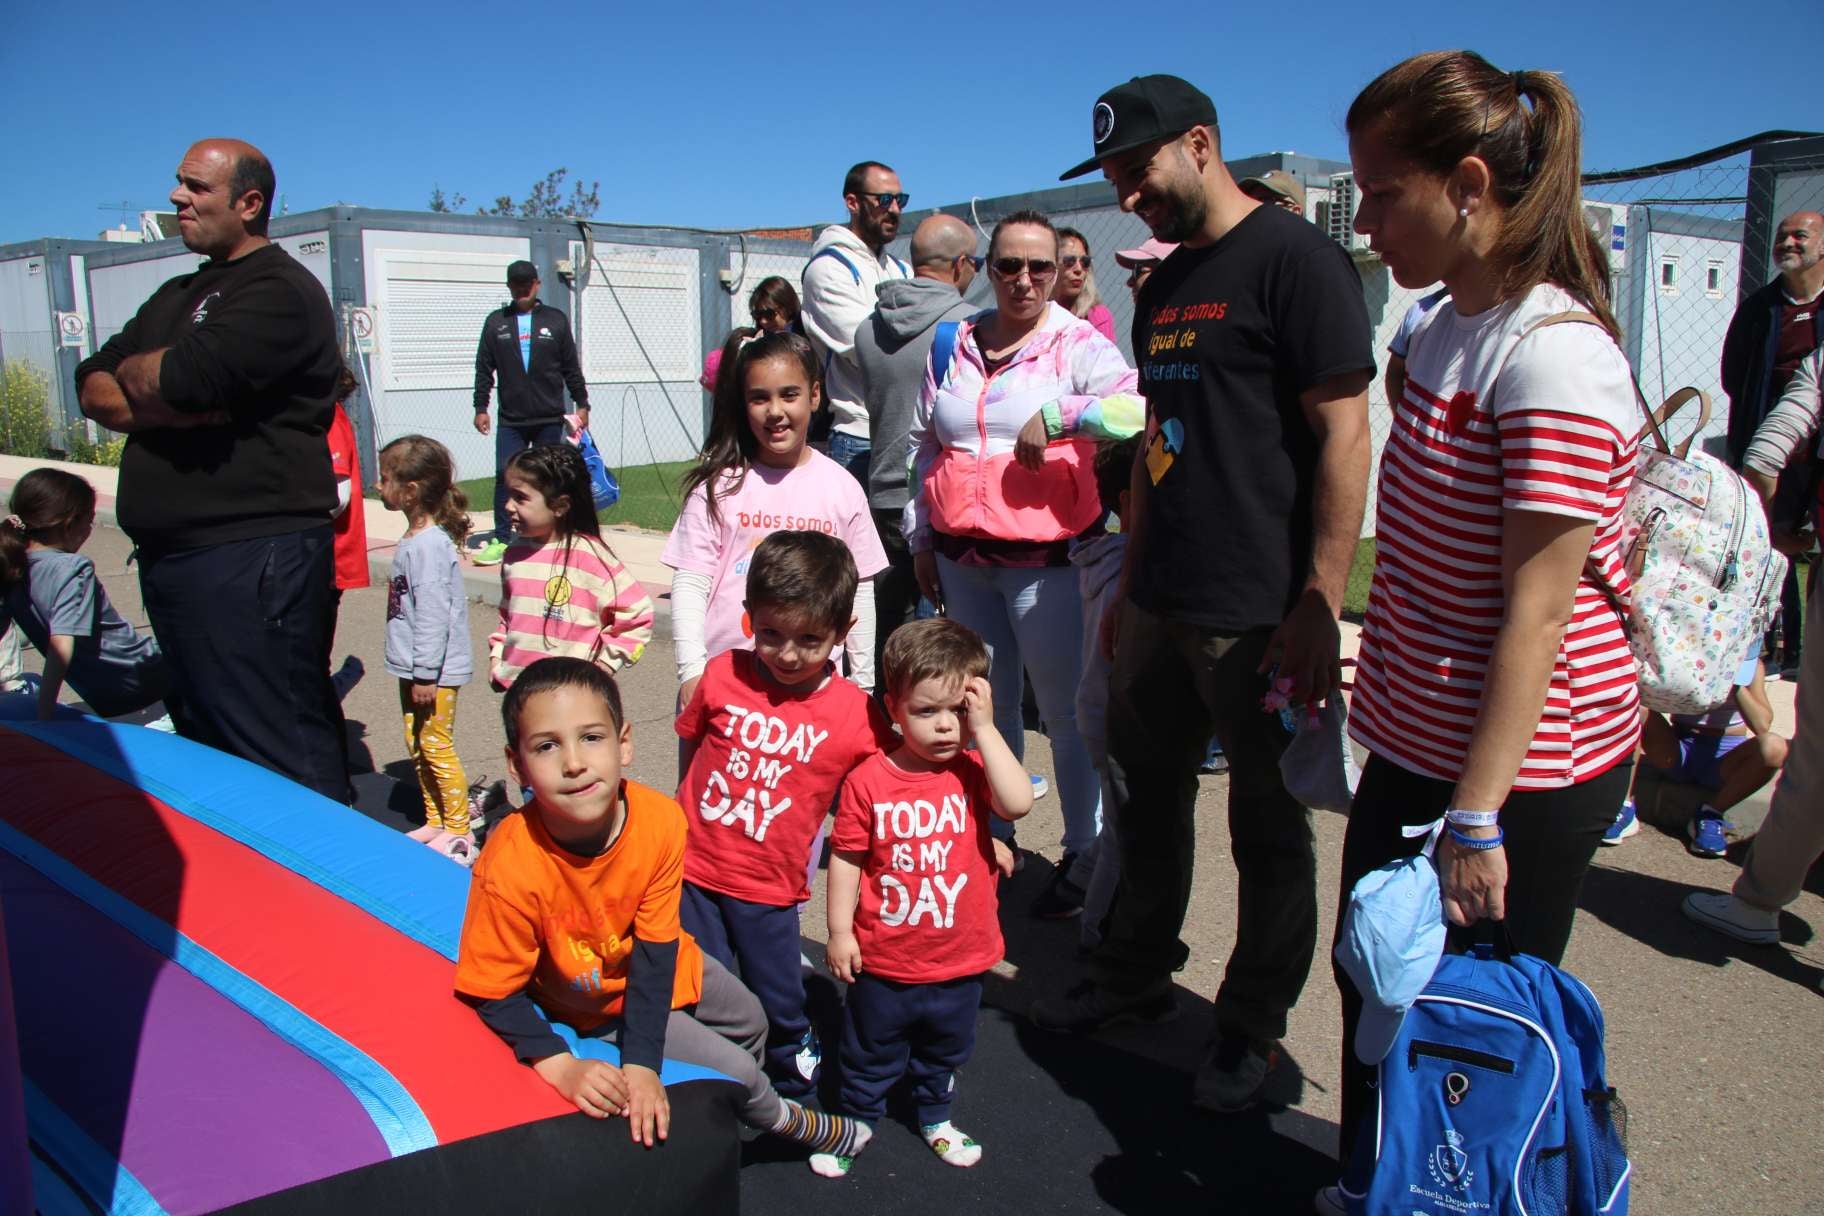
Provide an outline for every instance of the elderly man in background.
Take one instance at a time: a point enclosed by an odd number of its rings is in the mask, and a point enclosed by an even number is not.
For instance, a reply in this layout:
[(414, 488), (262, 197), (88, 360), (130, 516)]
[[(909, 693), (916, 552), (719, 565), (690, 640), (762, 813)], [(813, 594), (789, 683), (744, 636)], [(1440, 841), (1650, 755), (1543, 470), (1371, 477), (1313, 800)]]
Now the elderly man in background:
[[(1804, 210), (1785, 217), (1777, 227), (1772, 250), (1778, 276), (1742, 301), (1729, 325), (1722, 352), (1721, 382), (1729, 401), (1728, 453), (1731, 463), (1740, 469), (1759, 426), (1790, 384), (1801, 361), (1824, 342), (1824, 215)], [(1797, 454), (1793, 464), (1779, 475), (1777, 488), (1769, 503), (1769, 520), (1776, 533), (1791, 535), (1801, 531), (1809, 500), (1818, 483), (1820, 463), (1809, 451)], [(1782, 588), (1782, 653), (1768, 657), (1769, 678), (1796, 677), (1802, 660), (1803, 634), (1796, 560)], [(1793, 554), (1810, 551), (1808, 543)]]
[(907, 438), (920, 397), (934, 339), (944, 322), (958, 322), (977, 310), (962, 299), (980, 267), (975, 230), (962, 220), (941, 214), (926, 218), (914, 232), (911, 243), (912, 278), (882, 282), (877, 288), (878, 306), (856, 330), (854, 356), (860, 375), (872, 448), (867, 485), (871, 511), (890, 565), (876, 580), (876, 672), (891, 632), (915, 617), (919, 596), (913, 561), (900, 524), (908, 497)]

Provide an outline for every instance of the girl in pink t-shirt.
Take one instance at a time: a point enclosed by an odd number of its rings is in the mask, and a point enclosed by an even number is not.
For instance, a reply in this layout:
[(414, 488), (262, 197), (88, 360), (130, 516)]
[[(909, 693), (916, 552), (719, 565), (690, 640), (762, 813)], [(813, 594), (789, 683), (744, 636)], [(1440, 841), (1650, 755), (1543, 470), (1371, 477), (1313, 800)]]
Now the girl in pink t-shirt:
[(661, 557), (673, 570), (672, 607), (681, 707), (688, 703), (710, 657), (731, 649), (752, 649), (752, 633), (743, 605), (746, 575), (752, 552), (767, 535), (779, 530), (817, 530), (843, 539), (853, 555), (861, 580), (854, 604), (856, 623), (845, 641), (849, 677), (864, 689), (873, 689), (874, 607), (871, 577), (887, 567), (862, 486), (840, 466), (806, 444), (808, 425), (821, 397), (817, 361), (807, 341), (790, 332), (765, 335), (742, 347), (731, 372), (740, 392), (718, 392), (708, 440), (701, 457), (684, 479), (685, 503)]

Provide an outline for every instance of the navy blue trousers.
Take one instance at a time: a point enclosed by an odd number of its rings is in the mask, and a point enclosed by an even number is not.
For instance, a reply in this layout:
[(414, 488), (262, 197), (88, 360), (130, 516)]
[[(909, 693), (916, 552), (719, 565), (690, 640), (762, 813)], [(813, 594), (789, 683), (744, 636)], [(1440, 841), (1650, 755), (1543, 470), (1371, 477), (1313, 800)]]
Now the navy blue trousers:
[(883, 1117), (889, 1092), (902, 1076), (910, 1078), (920, 1127), (947, 1121), (955, 1087), (955, 1072), (971, 1057), (983, 987), (979, 974), (937, 983), (902, 983), (862, 973), (848, 991), (840, 1053), (842, 1106), (845, 1112), (872, 1125)]
[(178, 703), (167, 703), (179, 734), (269, 768), (340, 803), (350, 801), (343, 717), (328, 672), (333, 570), (333, 530), (328, 523), (310, 529), (159, 554), (140, 552), (141, 592), (149, 621), (166, 659)]
[(758, 999), (767, 1016), (768, 1029), (763, 1065), (776, 1090), (784, 1097), (801, 1098), (815, 1092), (821, 1064), (821, 1049), (807, 1013), (797, 905), (778, 907), (750, 902), (707, 890), (687, 881), (682, 884), (680, 915), (683, 928), (695, 938), (700, 948), (739, 978)]
[(508, 461), (520, 452), (534, 446), (564, 442), (564, 423), (560, 421), (526, 426), (517, 425), (497, 419), (494, 426), (496, 445), (496, 472), (493, 509), (495, 535), (504, 541), (510, 533), (510, 524), (506, 513), (507, 489), (504, 474)]

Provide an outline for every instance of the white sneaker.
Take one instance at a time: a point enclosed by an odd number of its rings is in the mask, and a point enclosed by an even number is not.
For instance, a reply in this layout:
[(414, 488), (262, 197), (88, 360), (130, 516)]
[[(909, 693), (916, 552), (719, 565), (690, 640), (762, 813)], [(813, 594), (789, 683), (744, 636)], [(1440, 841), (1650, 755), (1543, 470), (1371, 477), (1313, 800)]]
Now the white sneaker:
[(1780, 941), (1779, 912), (1757, 908), (1726, 892), (1696, 892), (1687, 896), (1682, 906), (1683, 913), (1692, 921), (1740, 941), (1752, 944), (1772, 944)]

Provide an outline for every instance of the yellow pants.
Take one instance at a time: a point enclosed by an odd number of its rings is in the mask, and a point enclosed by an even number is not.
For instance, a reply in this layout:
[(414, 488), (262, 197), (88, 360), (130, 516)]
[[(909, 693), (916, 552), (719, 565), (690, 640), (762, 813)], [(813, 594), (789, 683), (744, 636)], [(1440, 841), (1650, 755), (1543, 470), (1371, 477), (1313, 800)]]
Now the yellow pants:
[(413, 703), (411, 681), (400, 680), (400, 693), (407, 747), (419, 779), (427, 824), (460, 835), (469, 831), (468, 784), (454, 745), (454, 720), (458, 689), (439, 686), (433, 707), (421, 707)]

